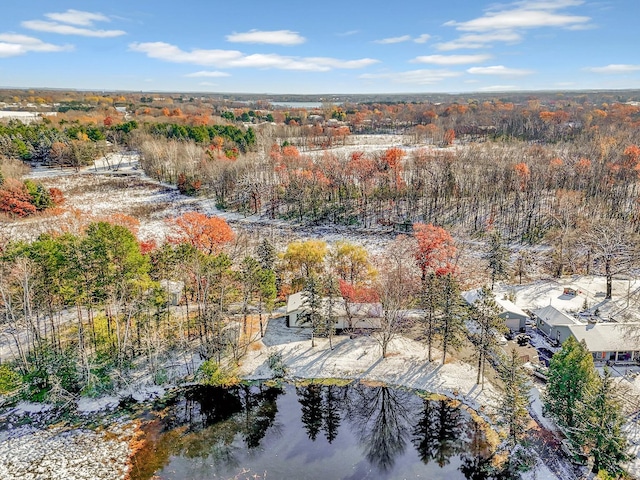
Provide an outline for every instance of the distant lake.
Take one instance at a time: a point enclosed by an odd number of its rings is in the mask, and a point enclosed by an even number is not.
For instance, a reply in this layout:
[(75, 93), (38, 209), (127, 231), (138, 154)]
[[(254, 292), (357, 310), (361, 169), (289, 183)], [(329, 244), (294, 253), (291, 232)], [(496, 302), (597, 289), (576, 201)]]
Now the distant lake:
[(205, 387), (191, 387), (175, 397), (168, 406), (144, 427), (148, 443), (133, 458), (131, 480), (165, 479), (170, 480), (238, 479), (253, 478), (310, 480), (363, 479), (488, 479), (483, 470), (491, 460), (483, 431), (467, 411), (447, 401), (423, 399), (412, 391), (359, 384), (344, 386), (310, 385), (277, 387), (261, 384), (239, 386), (228, 389)]
[(271, 105), (275, 107), (301, 108), (310, 109), (318, 109), (322, 107), (322, 102), (298, 102), (293, 101), (289, 102), (270, 102)]

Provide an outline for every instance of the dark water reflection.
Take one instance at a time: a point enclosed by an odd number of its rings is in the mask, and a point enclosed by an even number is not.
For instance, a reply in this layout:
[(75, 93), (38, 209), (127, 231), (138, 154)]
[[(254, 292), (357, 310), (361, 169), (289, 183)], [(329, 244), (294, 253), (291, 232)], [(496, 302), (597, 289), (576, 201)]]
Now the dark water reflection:
[(132, 480), (161, 479), (259, 478), (278, 479), (395, 479), (399, 478), (458, 479), (492, 479), (487, 472), (490, 459), (483, 431), (471, 418), (468, 412), (445, 401), (425, 400), (411, 391), (359, 384), (344, 386), (319, 385), (271, 387), (263, 384), (225, 389), (198, 387), (186, 390), (157, 418), (146, 425), (147, 444), (133, 459)]

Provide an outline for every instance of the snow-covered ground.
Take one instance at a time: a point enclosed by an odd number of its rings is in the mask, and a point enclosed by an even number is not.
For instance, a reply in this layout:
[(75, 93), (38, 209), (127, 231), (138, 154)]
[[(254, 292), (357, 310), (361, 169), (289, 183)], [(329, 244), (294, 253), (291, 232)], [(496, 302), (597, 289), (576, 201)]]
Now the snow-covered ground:
[[(530, 310), (552, 305), (560, 310), (570, 314), (577, 314), (583, 311), (585, 303), (589, 312), (593, 314), (597, 308), (601, 320), (614, 320), (619, 322), (640, 320), (640, 311), (638, 307), (640, 299), (640, 279), (614, 279), (612, 283), (612, 300), (605, 299), (606, 289), (606, 281), (604, 276), (584, 275), (574, 275), (557, 279), (545, 279), (522, 285), (509, 285), (503, 284), (497, 285), (494, 291), (497, 296), (502, 295), (515, 294), (515, 304), (522, 309)], [(564, 288), (571, 288), (577, 291), (577, 295), (564, 295)]]
[(0, 477), (4, 480), (53, 480), (57, 479), (72, 480), (106, 480), (125, 479), (127, 474), (129, 453), (129, 440), (133, 434), (133, 425), (120, 424), (116, 423), (101, 431), (81, 429), (69, 429), (61, 427), (39, 428), (28, 426), (23, 426), (0, 433)]
[(333, 338), (333, 351), (329, 347), (329, 339), (315, 338), (316, 346), (312, 348), (308, 330), (287, 327), (282, 317), (270, 321), (260, 349), (250, 351), (241, 363), (242, 375), (249, 379), (266, 379), (272, 376), (268, 363), (269, 353), (280, 352), (290, 377), (295, 378), (343, 378), (382, 382), (442, 394), (460, 399), (473, 408), (481, 412), (492, 409), (498, 394), (494, 387), (487, 383), (483, 390), (476, 383), (477, 370), (470, 364), (454, 361), (441, 365), (440, 359), (441, 353), (435, 350), (433, 354), (434, 362), (427, 362), (427, 350), (424, 344), (399, 336), (393, 339), (389, 347), (387, 358), (382, 359), (380, 346), (373, 337), (365, 335), (355, 337), (341, 336)]
[[(290, 223), (219, 211), (212, 200), (181, 196), (175, 187), (151, 180), (138, 169), (135, 155), (116, 155), (101, 160), (77, 173), (72, 170), (35, 169), (31, 175), (47, 185), (59, 187), (68, 199), (57, 217), (20, 220), (8, 226), (14, 238), (33, 238), (42, 232), (72, 229), (75, 222), (106, 218), (117, 213), (128, 214), (140, 219), (139, 236), (143, 239), (165, 240), (168, 232), (167, 219), (189, 210), (222, 216), (237, 230), (279, 236), (290, 240), (300, 238), (321, 238), (329, 242), (346, 238), (364, 245), (371, 251), (378, 252), (394, 237), (383, 232), (356, 232), (346, 227), (321, 226), (300, 228)], [(271, 321), (259, 349), (250, 350), (241, 367), (243, 375), (250, 379), (270, 378), (268, 359), (270, 352), (280, 351), (291, 378), (343, 378), (377, 381), (438, 393), (461, 400), (482, 414), (490, 415), (499, 393), (489, 383), (482, 389), (476, 385), (476, 369), (471, 365), (457, 360), (440, 365), (438, 352), (434, 353), (435, 362), (428, 362), (425, 345), (400, 336), (390, 344), (388, 358), (382, 360), (380, 347), (372, 336), (339, 337), (334, 340), (334, 350), (329, 350), (327, 339), (316, 339), (316, 348), (311, 348), (307, 331), (287, 328), (281, 319)], [(561, 281), (545, 280), (522, 286), (497, 286), (497, 295), (514, 292), (517, 306), (526, 309), (538, 308), (550, 303), (567, 312), (581, 312), (585, 299), (591, 309), (599, 308), (600, 316), (626, 318), (638, 311), (635, 299), (639, 283), (614, 280), (614, 301), (604, 301), (604, 279), (596, 277), (572, 277)], [(11, 443), (21, 447), (12, 449), (20, 454), (15, 459), (23, 459), (49, 448), (67, 450), (65, 442), (76, 442), (73, 450), (79, 454), (86, 445), (83, 455), (92, 457), (90, 445), (97, 445), (96, 452), (101, 452), (101, 443), (114, 440), (110, 434), (107, 439), (94, 432), (76, 430), (74, 434), (51, 430), (32, 435), (21, 427), (9, 436), (0, 436), (0, 469)], [(118, 397), (108, 397), (97, 400), (82, 400), (77, 407), (80, 412), (91, 416), (93, 412), (115, 408)], [(534, 472), (523, 475), (524, 479), (574, 478), (568, 473), (553, 473), (539, 457)], [(532, 395), (531, 412), (541, 428), (553, 430), (553, 424), (543, 416), (538, 392)], [(381, 149), (402, 144), (403, 138), (378, 139), (372, 148)], [(563, 287), (573, 287), (581, 293), (573, 297), (563, 295)], [(41, 478), (77, 478), (62, 468), (61, 475)], [(628, 383), (636, 384), (640, 393), (640, 379), (629, 377)], [(362, 145), (350, 145), (338, 148), (362, 150)], [(0, 470), (0, 478), (39, 478), (24, 476), (3, 476)], [(95, 475), (87, 478), (120, 478), (116, 474), (106, 477)], [(124, 434), (118, 448), (125, 448), (127, 442)], [(122, 465), (118, 459), (114, 466)]]

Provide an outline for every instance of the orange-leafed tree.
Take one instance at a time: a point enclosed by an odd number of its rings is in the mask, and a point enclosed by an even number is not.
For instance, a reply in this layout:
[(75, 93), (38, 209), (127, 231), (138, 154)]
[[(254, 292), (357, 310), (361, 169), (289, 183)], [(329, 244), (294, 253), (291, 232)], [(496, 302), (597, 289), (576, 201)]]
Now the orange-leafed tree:
[(0, 211), (10, 215), (22, 217), (30, 215), (36, 212), (36, 207), (32, 202), (32, 198), (24, 184), (17, 179), (7, 178), (2, 184), (0, 188)]
[(217, 254), (221, 253), (224, 246), (232, 241), (235, 237), (234, 233), (226, 221), (222, 218), (213, 216), (209, 217), (201, 213), (195, 212), (187, 212), (180, 216), (169, 220), (174, 229), (175, 235), (170, 238), (171, 243), (186, 243), (190, 244), (199, 250), (206, 254)]
[(405, 155), (405, 151), (397, 147), (393, 147), (386, 150), (383, 155), (383, 160), (391, 169), (395, 169), (399, 167), (401, 161)]
[(455, 132), (453, 129), (449, 129), (445, 132), (444, 137), (444, 141), (445, 145), (449, 146), (453, 145), (455, 138)]
[(429, 273), (434, 273), (438, 276), (442, 276), (450, 273), (455, 273), (454, 257), (456, 253), (456, 249), (453, 238), (445, 229), (431, 224), (416, 223), (413, 225), (414, 235), (417, 241), (417, 248), (415, 254), (415, 258), (422, 275), (423, 283)]
[(126, 228), (135, 235), (137, 235), (139, 230), (140, 222), (135, 218), (129, 215), (122, 213), (118, 212), (111, 215), (104, 220), (105, 221), (113, 225), (121, 226)]
[(514, 165), (514, 170), (516, 174), (519, 184), (520, 190), (525, 190), (529, 181), (530, 177), (530, 170), (527, 164), (523, 162), (521, 162)]

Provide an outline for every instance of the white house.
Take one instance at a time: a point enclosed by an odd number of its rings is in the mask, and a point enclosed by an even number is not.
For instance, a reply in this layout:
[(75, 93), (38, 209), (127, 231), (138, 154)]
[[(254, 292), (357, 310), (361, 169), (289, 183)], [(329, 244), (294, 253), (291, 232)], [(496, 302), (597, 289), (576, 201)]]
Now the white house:
[[(380, 319), (382, 312), (380, 305), (372, 303), (355, 303), (349, 305), (349, 312), (346, 311), (344, 302), (341, 297), (335, 297), (333, 307), (333, 315), (336, 320), (335, 327), (338, 330), (351, 329), (374, 329), (380, 327)], [(304, 291), (289, 295), (287, 300), (287, 304), (285, 316), (288, 328), (310, 328), (311, 326), (308, 320), (308, 310), (306, 294)], [(325, 309), (329, 299), (323, 298), (323, 310)]]

